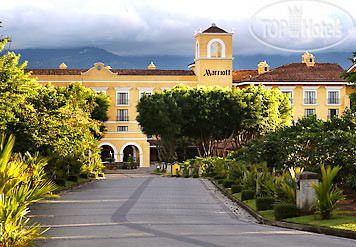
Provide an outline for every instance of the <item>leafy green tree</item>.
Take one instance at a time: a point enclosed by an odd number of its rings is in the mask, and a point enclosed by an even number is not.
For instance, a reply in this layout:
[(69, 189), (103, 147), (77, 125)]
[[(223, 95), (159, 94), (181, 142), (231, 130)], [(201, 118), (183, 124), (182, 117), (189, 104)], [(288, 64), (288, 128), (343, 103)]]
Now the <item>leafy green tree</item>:
[(146, 135), (154, 135), (161, 144), (163, 153), (168, 154), (167, 161), (175, 157), (175, 151), (177, 140), (186, 139), (197, 147), (200, 156), (206, 157), (212, 155), (216, 143), (223, 143), (225, 149), (231, 142), (236, 142), (237, 147), (257, 136), (273, 130), (278, 126), (289, 125), (292, 111), (288, 98), (277, 90), (265, 90), (261, 86), (257, 87), (251, 86), (246, 89), (230, 89), (218, 87), (212, 87), (198, 86), (193, 88), (183, 85), (179, 85), (170, 90), (141, 98), (137, 108), (139, 113), (137, 119)]
[[(97, 94), (92, 90), (83, 86), (78, 83), (73, 83), (65, 87), (55, 87), (50, 84), (42, 86), (30, 77), (30, 73), (24, 73), (24, 68), (27, 64), (18, 65), (19, 57), (10, 51), (0, 57), (0, 131), (14, 135), (17, 139), (14, 149), (15, 152), (24, 153), (28, 151), (33, 154), (39, 151), (42, 156), (58, 156), (55, 160), (63, 159), (67, 156), (73, 157), (73, 165), (78, 160), (83, 163), (91, 160), (90, 156), (97, 153), (98, 140), (101, 136), (103, 129), (103, 123), (107, 118), (106, 114), (109, 104), (109, 98), (102, 94)], [(91, 165), (92, 168), (100, 169), (99, 161), (95, 160), (95, 165)], [(6, 43), (6, 38), (0, 45), (0, 53)], [(71, 167), (70, 163), (65, 166)]]
[[(356, 83), (356, 72), (350, 72), (344, 71), (340, 78), (342, 78), (347, 82), (351, 84), (353, 88), (355, 87)], [(350, 99), (350, 107), (352, 111), (356, 111), (356, 93), (351, 93), (349, 97)], [(354, 64), (355, 62), (356, 52), (353, 52), (353, 58), (349, 58)]]

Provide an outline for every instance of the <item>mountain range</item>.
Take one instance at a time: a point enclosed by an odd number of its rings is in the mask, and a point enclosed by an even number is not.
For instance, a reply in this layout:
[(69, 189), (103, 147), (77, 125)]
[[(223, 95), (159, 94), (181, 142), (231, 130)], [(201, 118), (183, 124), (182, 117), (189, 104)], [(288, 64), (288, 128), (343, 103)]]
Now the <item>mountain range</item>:
[[(30, 49), (12, 50), (17, 54), (21, 54), (20, 62), (28, 61), (28, 68), (57, 68), (63, 62), (67, 65), (69, 69), (84, 69), (93, 67), (93, 63), (102, 62), (114, 69), (146, 69), (152, 60), (157, 69), (188, 69), (186, 66), (194, 61), (194, 56), (160, 55), (128, 56), (117, 55), (103, 49), (94, 47), (82, 47), (80, 48), (52, 49)], [(289, 63), (301, 62), (301, 54), (294, 53), (283, 55), (244, 55), (234, 54), (233, 67), (234, 70), (245, 69), (257, 69), (257, 64), (261, 61), (266, 60), (271, 69)], [(353, 63), (347, 59), (353, 55), (351, 52), (335, 52), (313, 53), (316, 58), (316, 62), (329, 63), (337, 63), (345, 69), (349, 68)]]

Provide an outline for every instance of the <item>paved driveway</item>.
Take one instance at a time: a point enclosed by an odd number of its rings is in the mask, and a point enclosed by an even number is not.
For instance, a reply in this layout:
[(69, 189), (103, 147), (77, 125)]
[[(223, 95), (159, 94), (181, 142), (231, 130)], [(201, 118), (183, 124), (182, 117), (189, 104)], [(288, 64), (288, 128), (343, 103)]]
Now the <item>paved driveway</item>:
[(270, 246), (276, 247), (281, 246), (356, 246), (356, 241), (335, 237), (261, 225), (238, 219), (215, 195), (208, 182), (200, 179), (170, 178), (142, 174), (128, 175), (108, 175), (107, 179), (88, 184), (71, 192), (64, 194), (58, 199), (44, 201), (33, 206), (31, 211), (37, 222), (52, 227), (46, 234), (54, 238), (38, 242), (37, 246), (54, 246), (69, 247), (82, 246), (86, 247), (95, 246), (103, 247), (114, 246), (148, 246), (204, 246), (208, 247), (239, 246), (263, 247)]

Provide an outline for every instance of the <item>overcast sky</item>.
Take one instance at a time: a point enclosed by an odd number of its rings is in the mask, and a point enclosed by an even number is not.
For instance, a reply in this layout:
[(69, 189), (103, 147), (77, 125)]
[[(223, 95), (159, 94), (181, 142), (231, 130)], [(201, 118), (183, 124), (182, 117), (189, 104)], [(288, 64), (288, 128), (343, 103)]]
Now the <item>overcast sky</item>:
[[(214, 1), (202, 0), (153, 0), (147, 1), (139, 0), (9, 0), (0, 0), (0, 17), (3, 27), (0, 31), (2, 35), (11, 36), (12, 40), (11, 49), (34, 48), (62, 48), (92, 46), (106, 49), (117, 54), (128, 55), (144, 55), (148, 54), (163, 55), (194, 55), (194, 32), (200, 28), (208, 28), (213, 22), (227, 31), (236, 30), (233, 39), (233, 53), (246, 55), (259, 53), (276, 54), (284, 53), (284, 51), (273, 48), (257, 40), (251, 33), (249, 27), (252, 18), (257, 11), (263, 17), (274, 16), (286, 16), (286, 7), (276, 1), (256, 0), (233, 1), (223, 0)], [(317, 2), (310, 6), (311, 13), (332, 16), (341, 20), (346, 40), (326, 51), (356, 51), (356, 31), (352, 26), (356, 19), (356, 0), (339, 0), (333, 2), (338, 6), (330, 5), (326, 7), (325, 2)], [(309, 42), (310, 46), (324, 42), (317, 37), (297, 40), (294, 46), (303, 49), (303, 44)], [(293, 2), (290, 6), (300, 6), (298, 2)], [(307, 15), (307, 9), (304, 5), (303, 14)], [(292, 43), (286, 40), (287, 45)], [(257, 26), (256, 31), (261, 31)]]

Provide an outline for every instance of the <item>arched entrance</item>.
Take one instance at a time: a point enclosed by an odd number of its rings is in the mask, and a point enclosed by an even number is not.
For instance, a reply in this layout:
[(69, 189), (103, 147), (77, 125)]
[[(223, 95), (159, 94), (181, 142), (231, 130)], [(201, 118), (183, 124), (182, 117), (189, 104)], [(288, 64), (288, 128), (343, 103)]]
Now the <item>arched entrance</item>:
[(101, 143), (99, 146), (99, 147), (101, 151), (101, 158), (102, 162), (109, 161), (113, 159), (114, 162), (118, 161), (117, 160), (117, 152), (115, 146), (110, 143)]
[(128, 157), (132, 157), (136, 162), (139, 162), (141, 168), (143, 165), (143, 152), (141, 147), (136, 143), (131, 142), (129, 143), (124, 144), (120, 151), (120, 162), (127, 161), (131, 158)]

